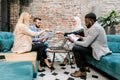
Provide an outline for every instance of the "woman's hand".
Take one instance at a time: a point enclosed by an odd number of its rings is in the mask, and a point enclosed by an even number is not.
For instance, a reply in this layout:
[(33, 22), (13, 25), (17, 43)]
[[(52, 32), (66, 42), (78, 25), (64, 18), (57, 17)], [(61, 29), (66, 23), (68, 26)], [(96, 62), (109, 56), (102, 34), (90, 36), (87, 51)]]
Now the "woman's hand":
[(73, 43), (74, 41), (71, 36), (68, 36), (67, 39), (71, 42)]
[(53, 31), (49, 29), (45, 29), (45, 32), (51, 32)]
[(56, 31), (56, 34), (64, 34), (66, 32), (60, 31)]

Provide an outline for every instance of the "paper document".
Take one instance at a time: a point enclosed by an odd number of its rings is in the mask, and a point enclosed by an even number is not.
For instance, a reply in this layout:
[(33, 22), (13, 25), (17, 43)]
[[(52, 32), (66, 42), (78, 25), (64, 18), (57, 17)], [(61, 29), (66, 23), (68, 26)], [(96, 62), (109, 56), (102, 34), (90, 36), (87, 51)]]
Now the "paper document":
[(75, 41), (76, 41), (80, 38), (76, 37), (77, 36), (73, 34), (69, 34), (71, 35), (67, 35), (69, 36)]
[(53, 36), (53, 33), (51, 32), (49, 32), (45, 34), (42, 38), (48, 38)]

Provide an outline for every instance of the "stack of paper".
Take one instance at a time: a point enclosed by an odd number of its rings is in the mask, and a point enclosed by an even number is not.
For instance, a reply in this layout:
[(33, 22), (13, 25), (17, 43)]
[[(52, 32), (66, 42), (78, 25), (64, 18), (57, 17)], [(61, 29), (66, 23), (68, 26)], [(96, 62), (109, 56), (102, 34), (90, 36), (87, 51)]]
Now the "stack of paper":
[(69, 34), (71, 35), (67, 35), (69, 36), (75, 41), (76, 41), (80, 38), (76, 37), (77, 36), (73, 34)]

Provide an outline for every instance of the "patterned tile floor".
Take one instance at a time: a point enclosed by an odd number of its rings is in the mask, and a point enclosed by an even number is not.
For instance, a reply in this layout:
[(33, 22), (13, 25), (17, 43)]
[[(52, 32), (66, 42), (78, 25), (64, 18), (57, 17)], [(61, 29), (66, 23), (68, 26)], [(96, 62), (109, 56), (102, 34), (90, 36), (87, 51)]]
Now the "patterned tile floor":
[(54, 64), (55, 70), (51, 72), (50, 69), (49, 70), (46, 66), (45, 69), (47, 71), (43, 72), (39, 72), (37, 78), (33, 79), (36, 80), (111, 80), (109, 78), (104, 76), (104, 75), (101, 74), (103, 73), (100, 73), (95, 70), (91, 68), (90, 67), (90, 72), (87, 72), (87, 79), (75, 78), (70, 76), (70, 73), (74, 72), (77, 68), (76, 69), (76, 65), (71, 66), (73, 67), (72, 69), (70, 65), (67, 65), (64, 67), (59, 66), (60, 62), (56, 61)]

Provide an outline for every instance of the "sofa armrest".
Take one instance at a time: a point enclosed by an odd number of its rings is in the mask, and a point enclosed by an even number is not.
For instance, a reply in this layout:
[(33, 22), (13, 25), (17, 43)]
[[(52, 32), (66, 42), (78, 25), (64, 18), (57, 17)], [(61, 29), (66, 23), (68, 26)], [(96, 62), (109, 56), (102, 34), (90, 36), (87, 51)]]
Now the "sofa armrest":
[(1, 75), (0, 80), (33, 80), (33, 67), (31, 65), (33, 64), (30, 62), (25, 62), (21, 61), (23, 62), (0, 62), (0, 67), (1, 65), (0, 72), (0, 77)]
[(33, 67), (34, 71), (32, 72), (37, 73), (36, 70), (37, 72), (36, 65), (36, 56), (37, 56), (36, 52), (29, 52), (27, 53), (19, 54), (13, 53), (3, 54), (5, 53), (0, 53), (0, 55), (5, 55), (5, 62), (20, 62), (18, 61), (27, 62), (32, 62)]

